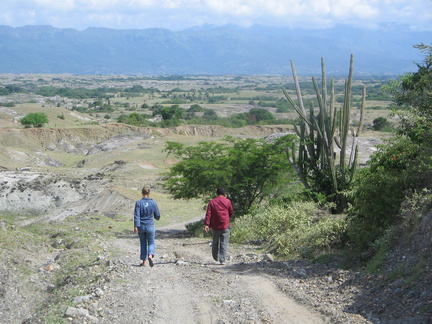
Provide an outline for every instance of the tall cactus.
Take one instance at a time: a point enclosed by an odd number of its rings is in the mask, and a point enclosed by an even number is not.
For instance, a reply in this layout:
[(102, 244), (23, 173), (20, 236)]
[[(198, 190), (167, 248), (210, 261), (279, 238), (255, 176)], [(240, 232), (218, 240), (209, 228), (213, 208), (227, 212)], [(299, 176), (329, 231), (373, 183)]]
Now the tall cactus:
[[(349, 189), (356, 168), (358, 151), (357, 138), (362, 130), (366, 93), (365, 85), (363, 89), (363, 94), (360, 112), (360, 121), (357, 130), (350, 129), (350, 105), (354, 57), (351, 55), (348, 79), (345, 80), (345, 89), (343, 106), (339, 108), (335, 107), (334, 79), (331, 79), (330, 90), (330, 98), (328, 98), (325, 65), (324, 58), (321, 59), (322, 71), (322, 81), (321, 92), (315, 77), (312, 78), (318, 104), (318, 112), (316, 116), (312, 106), (307, 114), (303, 104), (301, 91), (293, 61), (291, 64), (298, 102), (297, 105), (285, 89), (282, 89), (287, 99), (294, 108), (300, 117), (300, 123), (294, 127), (300, 140), (297, 151), (293, 146), (292, 152), (288, 156), (294, 165), (305, 187), (317, 193), (324, 194), (329, 202), (335, 203), (334, 212), (340, 213), (346, 208), (347, 204), (344, 193)], [(348, 140), (349, 136), (352, 136), (351, 154), (347, 162)], [(339, 160), (337, 157), (336, 146), (339, 150)]]

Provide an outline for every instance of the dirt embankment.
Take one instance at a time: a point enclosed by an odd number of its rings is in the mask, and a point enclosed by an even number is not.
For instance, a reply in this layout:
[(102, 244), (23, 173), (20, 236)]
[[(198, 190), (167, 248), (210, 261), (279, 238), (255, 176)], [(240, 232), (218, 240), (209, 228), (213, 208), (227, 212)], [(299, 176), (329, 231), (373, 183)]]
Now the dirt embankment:
[(5, 169), (14, 169), (18, 167), (40, 166), (59, 167), (63, 164), (54, 153), (62, 153), (82, 155), (92, 154), (101, 151), (123, 150), (132, 143), (141, 141), (151, 136), (161, 137), (170, 136), (193, 136), (209, 138), (222, 138), (228, 135), (248, 137), (263, 137), (278, 132), (286, 132), (288, 127), (251, 126), (239, 129), (226, 128), (218, 126), (210, 126), (190, 125), (171, 128), (156, 128), (136, 127), (123, 124), (109, 124), (100, 126), (91, 126), (80, 128), (40, 128), (22, 129), (8, 128), (0, 129), (0, 149), (2, 153), (0, 160), (0, 166)]
[(52, 151), (58, 151), (70, 153), (86, 154), (89, 148), (100, 142), (108, 139), (120, 134), (137, 133), (149, 134), (153, 131), (147, 128), (131, 127), (124, 125), (108, 125), (105, 127), (99, 127), (71, 128), (67, 129), (53, 128), (5, 129), (0, 129), (0, 145), (4, 147), (16, 148), (32, 150), (41, 149), (46, 149)]
[[(240, 128), (227, 128), (219, 126), (187, 125), (169, 128), (154, 128), (138, 127), (122, 124), (107, 124), (100, 126), (93, 125), (81, 128), (69, 128), (59, 129), (55, 128), (29, 129), (20, 129), (8, 128), (0, 129), (0, 167), (4, 169), (14, 169), (18, 167), (29, 167), (33, 166), (42, 167), (60, 167), (65, 163), (57, 156), (62, 153), (81, 155), (95, 154), (101, 151), (128, 150), (140, 149), (139, 144), (133, 145), (150, 137), (164, 138), (168, 137), (173, 138), (185, 136), (191, 136), (206, 139), (220, 139), (228, 136), (262, 138), (274, 134), (294, 133), (292, 127), (288, 125), (280, 126), (263, 126), (257, 125)], [(381, 139), (374, 137), (374, 133), (357, 138), (359, 153), (359, 163), (365, 163), (370, 155), (376, 150), (376, 145), (382, 143)]]
[[(136, 127), (123, 124), (108, 124), (100, 126), (91, 126), (80, 128), (32, 128), (26, 129), (6, 128), (0, 129), (0, 145), (5, 147), (26, 148), (30, 148), (35, 146), (55, 150), (61, 150), (67, 152), (82, 152), (82, 148), (88, 147), (105, 140), (120, 134), (145, 134), (149, 135), (153, 134), (166, 135), (187, 135), (209, 137), (221, 138), (228, 135), (238, 136), (263, 137), (273, 133), (282, 132), (288, 132), (289, 126), (274, 127), (268, 126), (250, 126), (239, 129), (233, 128), (226, 128), (219, 126), (211, 126), (193, 125), (181, 126), (170, 128), (158, 128)], [(81, 147), (77, 146), (81, 143)]]

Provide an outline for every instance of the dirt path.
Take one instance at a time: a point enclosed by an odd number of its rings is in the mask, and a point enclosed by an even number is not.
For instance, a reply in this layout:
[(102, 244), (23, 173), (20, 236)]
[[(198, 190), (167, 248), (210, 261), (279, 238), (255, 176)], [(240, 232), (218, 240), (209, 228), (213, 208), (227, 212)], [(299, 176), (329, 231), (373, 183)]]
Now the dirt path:
[(135, 235), (123, 236), (115, 240), (116, 255), (113, 260), (117, 270), (111, 274), (111, 280), (102, 287), (103, 295), (93, 305), (99, 315), (99, 323), (263, 323), (324, 323), (325, 321), (318, 313), (297, 303), (276, 287), (274, 283), (256, 270), (254, 265), (243, 261), (247, 257), (256, 260), (257, 254), (252, 251), (240, 251), (230, 245), (231, 260), (225, 265), (216, 264), (211, 257), (209, 239), (192, 239), (181, 236), (182, 231), (174, 227), (157, 230), (157, 249), (154, 267), (139, 267), (139, 241)]

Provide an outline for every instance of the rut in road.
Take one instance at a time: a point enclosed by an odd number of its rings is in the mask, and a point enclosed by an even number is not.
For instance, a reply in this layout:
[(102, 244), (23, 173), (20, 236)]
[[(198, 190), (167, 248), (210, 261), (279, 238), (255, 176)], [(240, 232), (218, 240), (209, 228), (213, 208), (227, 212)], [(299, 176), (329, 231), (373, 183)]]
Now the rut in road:
[(123, 266), (104, 287), (105, 293), (94, 306), (98, 309), (100, 323), (180, 323), (184, 324), (193, 323), (205, 324), (222, 323), (283, 323), (292, 324), (325, 323), (319, 314), (297, 303), (276, 288), (270, 280), (255, 270), (253, 265), (242, 262), (236, 257), (248, 252), (233, 246), (229, 247), (230, 261), (225, 265), (219, 265), (212, 260), (208, 239), (193, 239), (182, 236), (182, 231), (170, 228), (157, 230), (155, 264), (153, 268), (139, 266), (139, 242), (136, 235), (126, 235), (113, 241), (111, 258)]

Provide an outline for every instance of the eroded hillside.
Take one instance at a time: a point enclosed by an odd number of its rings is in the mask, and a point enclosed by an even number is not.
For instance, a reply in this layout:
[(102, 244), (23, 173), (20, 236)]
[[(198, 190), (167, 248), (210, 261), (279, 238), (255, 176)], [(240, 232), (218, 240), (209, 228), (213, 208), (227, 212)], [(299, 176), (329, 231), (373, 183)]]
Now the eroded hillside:
[(131, 194), (132, 190), (139, 188), (144, 182), (156, 185), (160, 176), (174, 161), (163, 152), (166, 140), (182, 141), (191, 144), (204, 140), (216, 140), (227, 135), (247, 137), (264, 137), (271, 134), (290, 131), (285, 127), (273, 127), (253, 126), (241, 129), (228, 129), (217, 126), (182, 126), (174, 128), (143, 128), (117, 124), (64, 129), (45, 128), (39, 129), (0, 129), (1, 161), (1, 181), (0, 210), (23, 212), (42, 213), (45, 220), (61, 220), (70, 215), (95, 212), (125, 213), (135, 196)]

